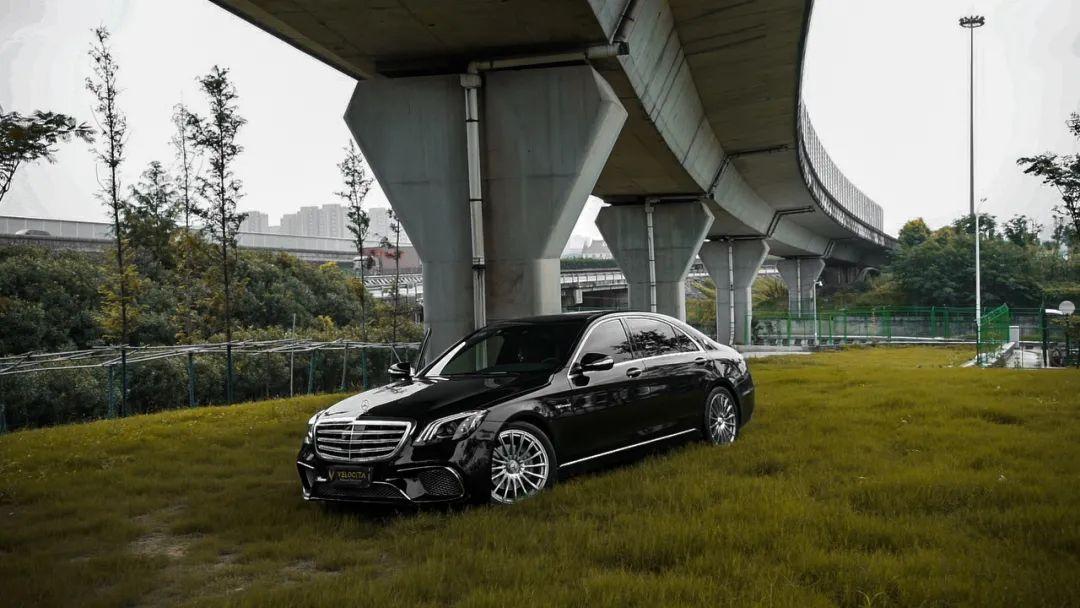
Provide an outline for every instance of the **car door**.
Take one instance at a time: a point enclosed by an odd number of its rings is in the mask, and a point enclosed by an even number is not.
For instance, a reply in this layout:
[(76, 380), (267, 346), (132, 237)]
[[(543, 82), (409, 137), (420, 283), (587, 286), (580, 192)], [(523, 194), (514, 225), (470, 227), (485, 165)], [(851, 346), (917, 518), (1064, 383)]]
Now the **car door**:
[[(567, 390), (549, 396), (554, 413), (552, 423), (558, 436), (564, 462), (569, 462), (626, 445), (629, 431), (627, 408), (633, 405), (632, 385), (643, 370), (641, 362), (636, 360), (625, 326), (618, 318), (601, 321), (587, 331), (574, 355), (566, 378)], [(582, 373), (575, 371), (583, 357), (591, 352), (610, 356), (614, 364), (611, 369)]]
[(645, 438), (661, 436), (697, 425), (700, 421), (712, 371), (709, 359), (696, 343), (682, 330), (665, 321), (650, 317), (629, 317), (627, 323), (636, 349), (644, 354), (644, 370), (641, 376), (643, 400), (645, 405), (638, 433)]

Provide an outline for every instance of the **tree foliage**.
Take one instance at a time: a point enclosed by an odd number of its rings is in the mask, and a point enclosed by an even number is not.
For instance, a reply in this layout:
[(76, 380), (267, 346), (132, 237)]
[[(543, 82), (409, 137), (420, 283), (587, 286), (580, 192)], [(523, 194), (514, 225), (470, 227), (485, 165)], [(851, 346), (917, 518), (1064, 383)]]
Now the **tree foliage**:
[[(1069, 155), (1047, 152), (1036, 156), (1024, 157), (1017, 160), (1018, 164), (1025, 167), (1024, 173), (1042, 178), (1043, 182), (1056, 188), (1061, 196), (1062, 204), (1055, 208), (1056, 213), (1071, 222), (1072, 234), (1080, 234), (1080, 154)], [(1069, 132), (1080, 142), (1080, 113), (1072, 113), (1066, 123)]]
[(176, 220), (180, 210), (178, 196), (171, 178), (160, 162), (152, 161), (142, 175), (139, 183), (131, 188), (129, 217), (128, 238), (135, 255), (142, 257), (141, 264), (148, 276), (155, 279), (163, 278), (163, 270), (175, 268), (175, 255), (170, 243), (176, 228)]
[(172, 120), (175, 130), (170, 142), (174, 149), (174, 154), (177, 165), (175, 178), (180, 217), (186, 230), (191, 230), (193, 220), (200, 215), (201, 209), (195, 196), (196, 186), (199, 176), (199, 172), (196, 164), (198, 160), (198, 151), (194, 143), (196, 133), (193, 129), (193, 125), (190, 119), (191, 113), (186, 106), (181, 103), (174, 106)]
[(1044, 227), (1033, 218), (1022, 214), (1017, 214), (1002, 225), (1002, 234), (1005, 239), (1014, 244), (1022, 247), (1027, 246), (1035, 246), (1039, 244), (1040, 240), (1040, 233)]
[(922, 217), (907, 221), (898, 233), (898, 240), (902, 246), (909, 247), (919, 245), (931, 237), (931, 231)]
[(0, 107), (0, 202), (9, 190), (15, 173), (22, 164), (30, 163), (43, 159), (50, 163), (55, 162), (55, 154), (58, 144), (77, 138), (89, 143), (93, 142), (94, 131), (85, 123), (79, 123), (76, 119), (66, 115), (52, 112), (36, 111), (29, 115), (23, 115), (16, 112), (5, 113)]

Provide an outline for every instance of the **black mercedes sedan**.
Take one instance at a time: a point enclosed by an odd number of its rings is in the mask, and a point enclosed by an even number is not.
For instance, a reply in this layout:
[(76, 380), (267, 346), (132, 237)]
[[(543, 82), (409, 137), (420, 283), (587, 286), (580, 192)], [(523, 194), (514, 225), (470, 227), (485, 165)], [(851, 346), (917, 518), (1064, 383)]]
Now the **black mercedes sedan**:
[(390, 370), (398, 379), (387, 386), (352, 396), (312, 416), (296, 462), (305, 499), (393, 503), (480, 501), (512, 503), (536, 494), (574, 471), (648, 446), (699, 436), (716, 445), (733, 442), (754, 411), (754, 385), (742, 356), (677, 320), (663, 315), (639, 312), (557, 314), (493, 323), (459, 341), (418, 372), (401, 363)]

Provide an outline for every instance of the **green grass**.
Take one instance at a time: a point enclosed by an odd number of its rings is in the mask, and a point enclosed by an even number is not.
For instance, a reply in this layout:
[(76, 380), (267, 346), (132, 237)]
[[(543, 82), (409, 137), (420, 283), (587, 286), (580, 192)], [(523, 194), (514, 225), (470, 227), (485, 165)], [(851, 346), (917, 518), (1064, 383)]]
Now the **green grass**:
[(477, 606), (669, 606), (696, 605), (830, 606), (1078, 606), (1080, 593), (1080, 374), (1070, 371), (956, 369), (970, 352), (935, 348), (869, 348), (751, 362), (759, 387), (758, 412), (738, 443), (723, 449), (694, 444), (651, 456), (636, 464), (570, 480), (547, 494), (513, 507), (459, 509), (400, 514), (325, 507), (301, 501), (292, 461), (307, 415), (337, 399), (331, 396), (182, 411), (0, 436), (0, 605), (164, 605)]

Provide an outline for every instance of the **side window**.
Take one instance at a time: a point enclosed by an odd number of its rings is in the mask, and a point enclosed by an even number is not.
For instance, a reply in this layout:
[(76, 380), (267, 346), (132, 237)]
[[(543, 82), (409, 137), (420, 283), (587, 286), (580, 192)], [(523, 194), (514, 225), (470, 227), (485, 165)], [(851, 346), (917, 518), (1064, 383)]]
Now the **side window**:
[(617, 320), (612, 320), (601, 323), (590, 333), (580, 353), (598, 353), (609, 355), (616, 364), (633, 358), (631, 344), (621, 322)]
[[(670, 325), (657, 320), (642, 318), (629, 318), (630, 330), (636, 346), (643, 357), (651, 357), (684, 352), (674, 328)], [(693, 342), (683, 335), (682, 337), (693, 348)]]
[(677, 327), (674, 327), (675, 339), (675, 344), (680, 352), (692, 352), (699, 351), (699, 347), (697, 345), (684, 331)]

